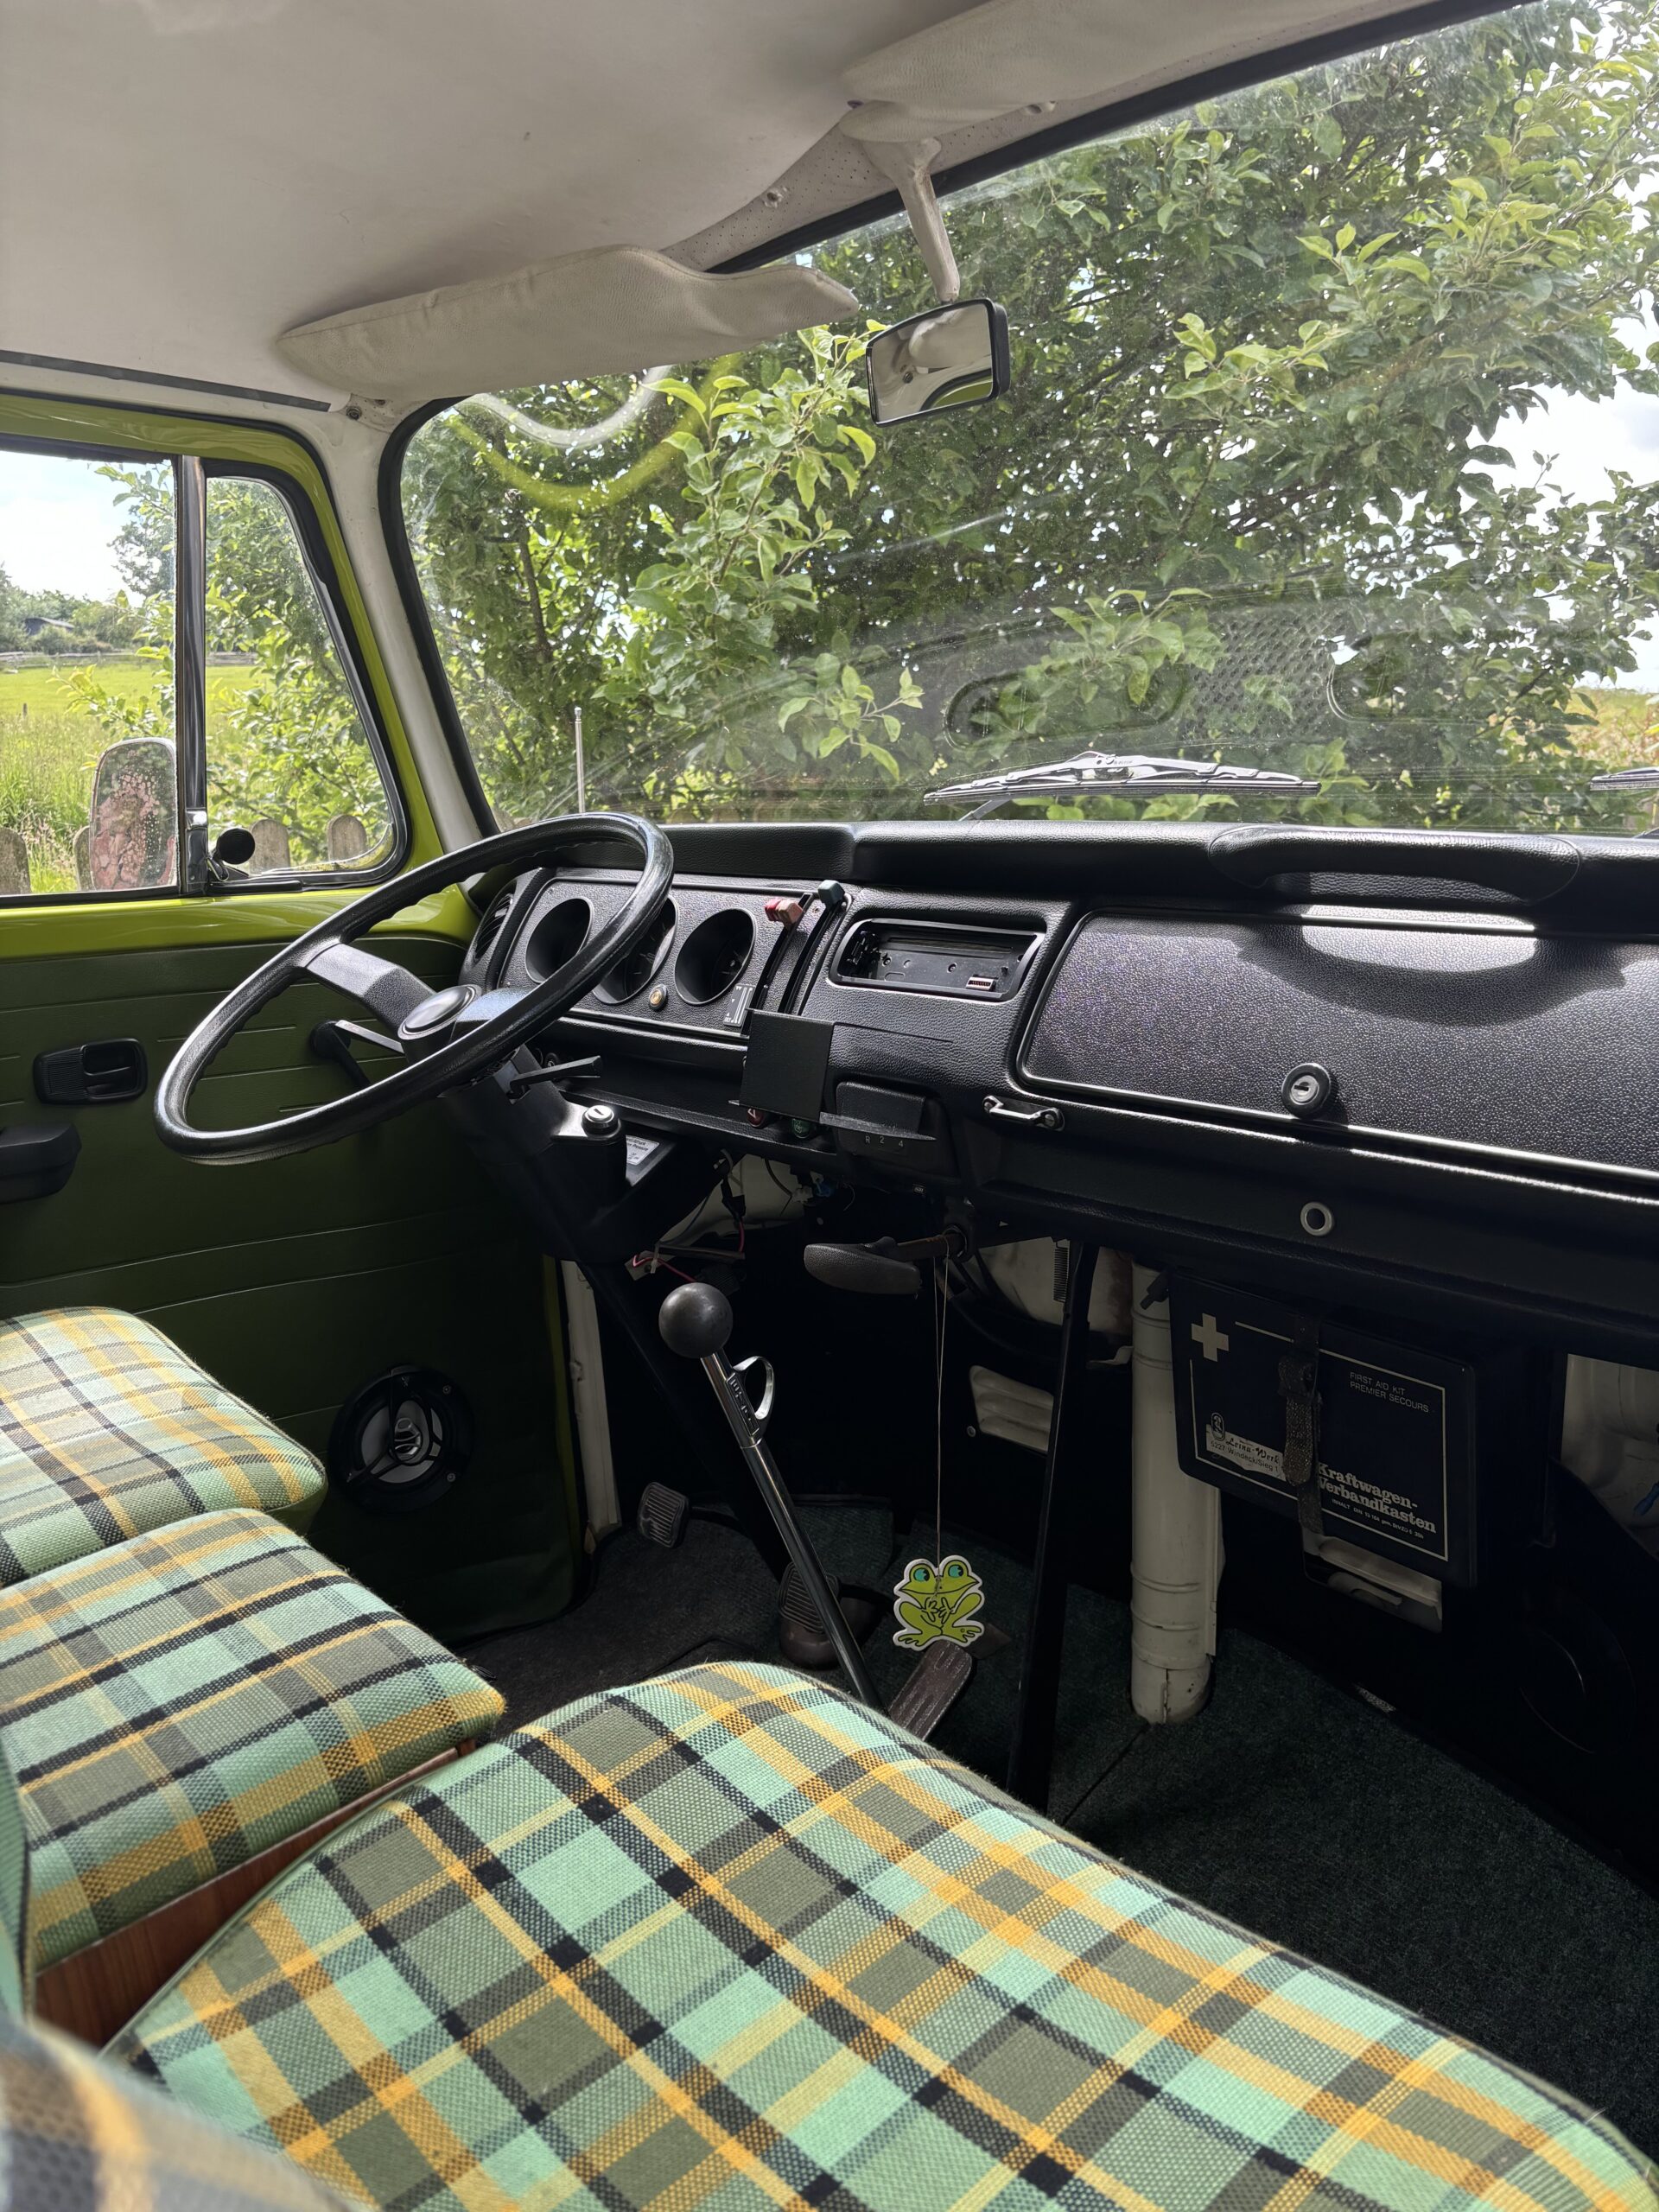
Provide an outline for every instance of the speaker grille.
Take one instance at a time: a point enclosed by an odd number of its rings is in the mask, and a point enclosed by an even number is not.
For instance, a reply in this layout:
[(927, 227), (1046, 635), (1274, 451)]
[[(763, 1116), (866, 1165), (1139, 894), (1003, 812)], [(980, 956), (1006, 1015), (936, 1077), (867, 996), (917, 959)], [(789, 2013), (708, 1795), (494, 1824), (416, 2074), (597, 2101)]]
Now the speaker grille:
[(329, 1480), (354, 1503), (374, 1513), (399, 1514), (422, 1510), (443, 1497), (467, 1467), (472, 1449), (474, 1423), (467, 1400), (453, 1380), (437, 1370), (410, 1365), (396, 1368), (363, 1385), (339, 1411), (331, 1435), (327, 1459)]

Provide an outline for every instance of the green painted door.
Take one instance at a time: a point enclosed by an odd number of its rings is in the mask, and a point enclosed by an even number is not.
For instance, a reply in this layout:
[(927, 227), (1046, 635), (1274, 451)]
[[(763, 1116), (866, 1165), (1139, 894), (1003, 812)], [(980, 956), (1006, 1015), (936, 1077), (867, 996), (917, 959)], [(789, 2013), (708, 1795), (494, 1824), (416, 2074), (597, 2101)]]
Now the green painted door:
[[(550, 1615), (569, 1601), (579, 1552), (558, 1315), (543, 1262), (438, 1105), (418, 1109), (367, 1136), (274, 1163), (208, 1167), (164, 1148), (151, 1119), (154, 1082), (191, 1027), (254, 965), (369, 880), (435, 853), (438, 844), (315, 461), (273, 432), (0, 397), (0, 501), (10, 480), (38, 500), (43, 460), (65, 463), (65, 506), (129, 534), (124, 569), (137, 593), (35, 589), (0, 603), (0, 1126), (73, 1122), (82, 1147), (68, 1185), (55, 1195), (0, 1205), (0, 1315), (99, 1302), (139, 1313), (321, 1457), (343, 1402), (391, 1367), (430, 1366), (454, 1380), (471, 1410), (474, 1436), (467, 1470), (434, 1504), (402, 1514), (371, 1511), (334, 1487), (312, 1529), (315, 1541), (416, 1618), (450, 1638)], [(318, 984), (289, 992), (238, 1037), (199, 1085), (192, 1114), (207, 1125), (246, 1125), (337, 1095), (346, 1078), (310, 1046), (317, 1022), (363, 1011)], [(194, 719), (170, 561), (181, 454), (197, 457), (205, 569), (214, 557), (213, 497), (224, 493), (218, 544), (228, 550), (199, 599)], [(120, 1039), (137, 1042), (149, 1071), (143, 1096), (118, 1103), (57, 1103), (41, 1096), (41, 1056)], [(474, 916), (458, 893), (408, 911), (377, 942), (435, 985), (452, 979)], [(124, 754), (177, 778), (178, 833), (132, 839), (131, 790), (106, 804), (95, 764), (132, 735), (149, 743)], [(270, 880), (217, 881), (204, 839), (189, 855), (193, 788), (215, 834), (234, 818), (257, 830)], [(295, 575), (321, 611), (304, 662), (305, 607), (293, 613)], [(120, 505), (98, 520), (99, 470), (119, 480)], [(289, 610), (275, 645), (271, 606)]]

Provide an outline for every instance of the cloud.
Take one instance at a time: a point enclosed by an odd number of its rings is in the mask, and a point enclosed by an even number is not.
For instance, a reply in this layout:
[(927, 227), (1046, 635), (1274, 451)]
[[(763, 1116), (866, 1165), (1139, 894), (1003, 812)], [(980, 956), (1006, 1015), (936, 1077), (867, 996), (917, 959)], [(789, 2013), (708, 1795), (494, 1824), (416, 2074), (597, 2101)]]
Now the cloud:
[(86, 516), (59, 502), (28, 498), (0, 505), (0, 564), (16, 585), (28, 592), (57, 588), (79, 597), (105, 599), (118, 586), (119, 579), (107, 539), (87, 531)]
[(270, 20), (286, 9), (290, 0), (104, 0), (106, 6), (137, 8), (157, 33), (167, 35), (245, 28)]

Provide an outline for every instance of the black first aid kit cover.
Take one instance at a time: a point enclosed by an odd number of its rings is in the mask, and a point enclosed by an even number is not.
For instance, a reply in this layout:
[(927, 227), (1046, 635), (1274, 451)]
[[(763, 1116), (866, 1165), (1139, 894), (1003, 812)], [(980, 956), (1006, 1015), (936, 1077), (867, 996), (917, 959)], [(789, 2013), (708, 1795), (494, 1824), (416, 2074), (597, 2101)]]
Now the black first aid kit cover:
[[(1326, 1533), (1442, 1580), (1462, 1584), (1474, 1580), (1476, 1370), (1471, 1365), (1332, 1324), (1318, 1326), (1316, 1451), (1322, 1525)], [(1298, 1316), (1287, 1306), (1217, 1285), (1176, 1278), (1169, 1285), (1179, 1450), (1187, 1474), (1293, 1516), (1298, 1509), (1283, 1471), (1287, 1402), (1281, 1389), (1281, 1361), (1292, 1353)]]

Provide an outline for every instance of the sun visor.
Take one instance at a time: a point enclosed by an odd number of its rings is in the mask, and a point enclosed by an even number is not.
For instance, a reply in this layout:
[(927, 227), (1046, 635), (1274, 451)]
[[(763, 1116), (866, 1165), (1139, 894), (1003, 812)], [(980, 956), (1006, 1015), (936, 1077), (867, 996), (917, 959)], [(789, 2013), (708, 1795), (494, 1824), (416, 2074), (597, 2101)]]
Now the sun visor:
[(788, 261), (741, 274), (712, 275), (684, 267), (658, 252), (632, 246), (595, 249), (525, 267), (509, 274), (352, 309), (292, 329), (277, 340), (278, 350), (293, 366), (344, 393), (401, 404), (696, 360), (849, 315), (857, 305), (851, 292), (815, 270)]
[(1345, 27), (1387, 12), (1395, 0), (1357, 0), (1346, 6), (1315, 0), (1173, 0), (1161, 9), (1148, 8), (1143, 0), (988, 0), (881, 49), (843, 72), (843, 86), (858, 105), (840, 122), (842, 133), (863, 143), (915, 143), (1007, 115), (1019, 108), (1068, 105), (1139, 84), (1214, 67), (1305, 36)]

